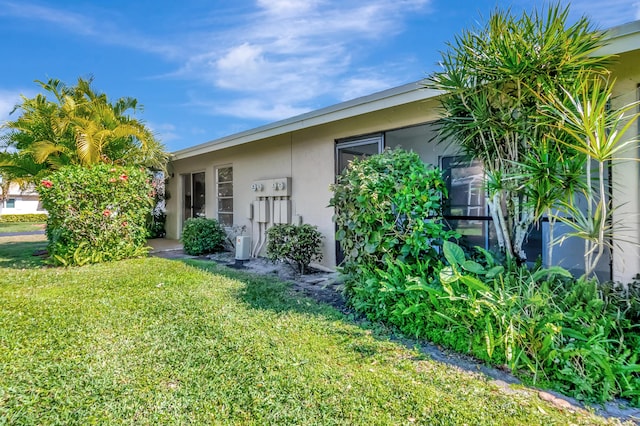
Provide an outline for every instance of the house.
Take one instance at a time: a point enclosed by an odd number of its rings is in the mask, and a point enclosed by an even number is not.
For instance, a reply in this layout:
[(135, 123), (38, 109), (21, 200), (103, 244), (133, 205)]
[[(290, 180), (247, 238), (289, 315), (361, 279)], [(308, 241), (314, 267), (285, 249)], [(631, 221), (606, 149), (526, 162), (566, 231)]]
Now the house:
[[(417, 152), (424, 161), (440, 167), (445, 171), (450, 187), (450, 207), (447, 212), (449, 222), (474, 244), (491, 245), (491, 232), (482, 190), (482, 167), (458, 155), (454, 147), (432, 141), (435, 134), (433, 123), (438, 117), (438, 92), (423, 88), (420, 82), (404, 85), (208, 142), (175, 152), (168, 190), (174, 195), (167, 203), (167, 237), (178, 238), (184, 221), (191, 217), (204, 216), (218, 219), (224, 226), (245, 225), (252, 241), (252, 254), (258, 254), (263, 249), (266, 229), (275, 223), (305, 223), (316, 225), (325, 237), (322, 266), (333, 268), (338, 264), (332, 217), (333, 211), (328, 206), (332, 194), (329, 188), (336, 176), (353, 157), (378, 153), (385, 148), (398, 146)], [(629, 282), (640, 270), (640, 168), (639, 161), (617, 161), (611, 169), (613, 202), (616, 206), (616, 245), (611, 258), (603, 260), (597, 270), (602, 277)], [(640, 80), (640, 21), (612, 28), (608, 33), (608, 43), (601, 52), (619, 54), (619, 61), (612, 69), (616, 81), (614, 102), (621, 105), (637, 100)], [(567, 268), (579, 270), (582, 264), (582, 241), (569, 239), (555, 249), (554, 260)], [(547, 224), (531, 233), (526, 249), (530, 260), (547, 252), (542, 249), (549, 241)], [(638, 160), (640, 154), (635, 150), (626, 155)]]
[(4, 186), (0, 186), (0, 215), (19, 214), (26, 214), (45, 213), (38, 194), (32, 187), (23, 188), (19, 185), (17, 183), (11, 182), (8, 188), (7, 194), (2, 193)]

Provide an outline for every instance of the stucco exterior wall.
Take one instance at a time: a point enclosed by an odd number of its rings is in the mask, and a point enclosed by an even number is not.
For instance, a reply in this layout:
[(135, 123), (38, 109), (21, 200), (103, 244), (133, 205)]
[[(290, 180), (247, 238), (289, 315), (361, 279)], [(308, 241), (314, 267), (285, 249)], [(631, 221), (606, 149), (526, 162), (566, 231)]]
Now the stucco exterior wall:
[[(612, 171), (613, 183), (613, 199), (616, 210), (614, 214), (614, 230), (616, 242), (613, 258), (613, 278), (618, 281), (625, 282), (630, 282), (635, 274), (640, 273), (640, 161), (640, 148), (637, 143), (627, 151), (619, 155), (620, 160), (615, 161)], [(612, 107), (617, 108), (638, 100), (638, 84), (640, 84), (640, 50), (623, 54), (619, 58), (619, 64), (613, 68), (613, 75), (616, 79)], [(629, 130), (628, 137), (636, 138), (640, 132), (637, 124)]]
[[(331, 268), (335, 267), (335, 249), (333, 211), (328, 205), (331, 195), (330, 186), (335, 180), (335, 141), (387, 131), (387, 146), (400, 146), (418, 152), (425, 162), (438, 165), (440, 156), (455, 154), (455, 147), (414, 138), (405, 142), (402, 138), (411, 133), (407, 127), (430, 122), (438, 117), (438, 105), (434, 97), (426, 100), (415, 101), (307, 128), (304, 122), (300, 122), (298, 129), (233, 147), (216, 150), (215, 145), (210, 152), (178, 160), (173, 163), (174, 176), (168, 184), (172, 197), (167, 204), (167, 237), (178, 238), (181, 230), (182, 174), (204, 171), (206, 175), (206, 217), (216, 217), (215, 192), (215, 171), (217, 166), (232, 165), (234, 174), (234, 224), (247, 226), (254, 243), (259, 240), (258, 225), (247, 218), (248, 205), (256, 198), (249, 185), (256, 180), (284, 177), (292, 177), (292, 215), (299, 215), (304, 223), (316, 225), (325, 237), (322, 265)], [(640, 170), (638, 144), (623, 156), (634, 160), (616, 160), (613, 169), (613, 200), (617, 209), (614, 216), (616, 245), (613, 256), (613, 280), (628, 282), (640, 271)], [(637, 86), (640, 81), (640, 50), (620, 55), (619, 64), (613, 67), (614, 76), (617, 80), (613, 107), (620, 106), (637, 100)], [(629, 136), (636, 137), (639, 131), (634, 128)], [(393, 140), (395, 129), (405, 129), (396, 133), (397, 140)]]
[(179, 238), (183, 221), (181, 207), (183, 197), (181, 175), (205, 171), (206, 216), (216, 218), (215, 170), (217, 166), (232, 165), (234, 178), (234, 224), (246, 226), (254, 244), (259, 237), (257, 224), (247, 218), (248, 205), (256, 198), (250, 189), (251, 183), (256, 180), (288, 177), (292, 178), (292, 214), (301, 216), (302, 222), (317, 226), (324, 236), (323, 258), (322, 265), (331, 268), (335, 267), (335, 254), (334, 225), (332, 221), (333, 209), (328, 207), (331, 196), (330, 185), (335, 181), (335, 146), (336, 140), (409, 126), (430, 121), (436, 118), (435, 101), (411, 103), (288, 133), (229, 148), (174, 161), (172, 165), (173, 176), (167, 185), (172, 197), (167, 201), (167, 238)]
[(16, 200), (13, 208), (6, 208), (6, 202), (0, 202), (0, 215), (5, 214), (25, 214), (44, 213), (44, 211), (38, 209), (40, 204), (39, 196), (31, 187), (23, 191), (17, 184), (12, 183), (6, 198)]

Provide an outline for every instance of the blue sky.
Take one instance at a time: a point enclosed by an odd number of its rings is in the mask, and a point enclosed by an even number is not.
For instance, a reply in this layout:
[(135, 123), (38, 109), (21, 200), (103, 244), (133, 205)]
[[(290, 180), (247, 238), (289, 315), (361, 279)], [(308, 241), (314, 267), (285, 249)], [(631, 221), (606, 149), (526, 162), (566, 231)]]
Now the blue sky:
[[(252, 0), (216, 1), (195, 0), (167, 1), (155, 0), (65, 1), (0, 0), (0, 31), (2, 62), (0, 69), (0, 121), (6, 120), (21, 94), (30, 97), (39, 92), (34, 80), (60, 79), (73, 85), (78, 77), (94, 76), (94, 87), (111, 97), (132, 96), (145, 106), (141, 117), (158, 135), (170, 152), (282, 119), (420, 79), (435, 70), (445, 44), (463, 29), (483, 21), (495, 7), (510, 8), (515, 12), (545, 5), (544, 1), (384, 0)], [(573, 18), (586, 14), (601, 29), (640, 19), (640, 0), (578, 0), (570, 3)]]

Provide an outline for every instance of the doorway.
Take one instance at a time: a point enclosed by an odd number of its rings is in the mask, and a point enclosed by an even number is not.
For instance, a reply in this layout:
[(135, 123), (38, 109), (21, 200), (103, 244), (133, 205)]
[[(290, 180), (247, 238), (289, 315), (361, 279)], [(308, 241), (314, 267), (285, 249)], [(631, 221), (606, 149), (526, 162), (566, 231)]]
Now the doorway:
[(190, 218), (205, 217), (205, 172), (199, 172), (182, 175), (183, 193), (183, 222)]

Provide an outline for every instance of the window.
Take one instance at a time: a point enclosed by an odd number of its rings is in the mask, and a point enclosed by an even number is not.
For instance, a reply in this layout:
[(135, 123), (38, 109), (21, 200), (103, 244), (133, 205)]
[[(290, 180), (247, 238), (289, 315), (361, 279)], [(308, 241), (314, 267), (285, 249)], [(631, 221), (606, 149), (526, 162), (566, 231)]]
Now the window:
[[(462, 242), (470, 247), (477, 246), (493, 250), (497, 249), (497, 239), (492, 221), (486, 203), (486, 195), (484, 187), (484, 170), (482, 164), (479, 160), (472, 160), (464, 156), (449, 156), (441, 158), (441, 163), (448, 194), (444, 207), (444, 217), (450, 228), (457, 231), (462, 237)], [(534, 225), (529, 231), (527, 238), (523, 247), (529, 261), (535, 261), (538, 257), (543, 255), (542, 250), (543, 241), (541, 227)]]
[(232, 166), (218, 167), (216, 173), (217, 212), (218, 220), (222, 226), (229, 227), (233, 226), (233, 170)]
[(471, 160), (463, 156), (442, 157), (441, 163), (448, 194), (448, 198), (444, 205), (444, 214), (448, 225), (462, 235), (464, 242), (471, 246), (489, 247), (489, 238), (490, 226), (483, 185), (484, 173), (481, 162), (477, 160)]
[(16, 200), (12, 198), (6, 200), (5, 205), (6, 208), (15, 208), (15, 202)]
[(369, 137), (344, 141), (337, 141), (336, 148), (336, 174), (339, 174), (343, 172), (351, 161), (356, 158), (361, 159), (373, 155), (381, 153), (383, 149), (383, 139), (381, 134)]

